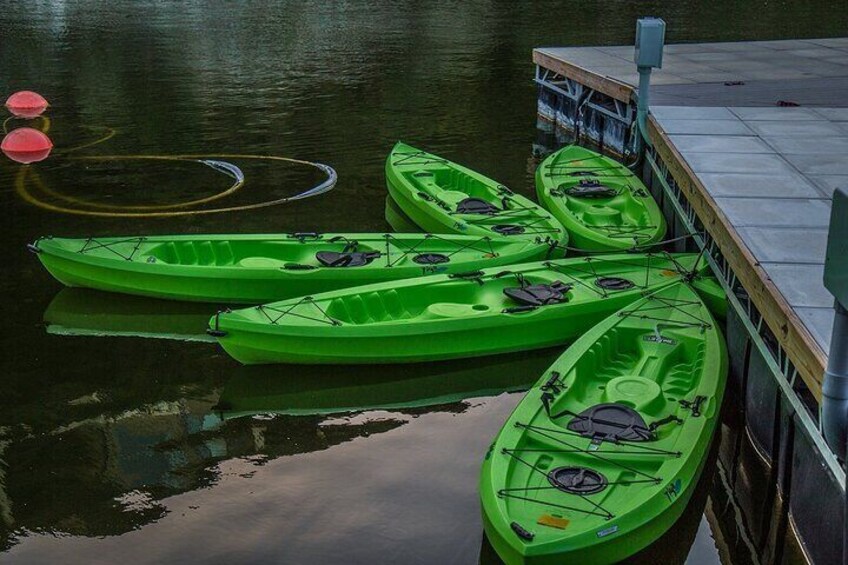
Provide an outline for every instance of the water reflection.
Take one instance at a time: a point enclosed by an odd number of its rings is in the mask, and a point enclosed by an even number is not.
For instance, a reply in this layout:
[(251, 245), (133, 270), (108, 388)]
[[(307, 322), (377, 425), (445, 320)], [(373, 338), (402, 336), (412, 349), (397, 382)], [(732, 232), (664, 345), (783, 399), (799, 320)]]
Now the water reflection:
[[(258, 211), (176, 218), (81, 218), (28, 206), (12, 189), (21, 166), (0, 160), (3, 288), (6, 329), (0, 336), (3, 393), (0, 397), (0, 530), (4, 562), (123, 562), (142, 563), (218, 561), (357, 563), (472, 563), (479, 558), (481, 530), (476, 486), (481, 456), (519, 397), (505, 395), (328, 420), (323, 416), (218, 418), (221, 391), (235, 399), (242, 379), (246, 411), (274, 412), (299, 407), (316, 413), (338, 404), (388, 408), (424, 398), (443, 401), (478, 393), (472, 377), (458, 390), (423, 373), (410, 375), (421, 386), (403, 387), (404, 370), (372, 378), (366, 370), (349, 373), (372, 391), (343, 403), (335, 400), (333, 390), (351, 394), (356, 387), (333, 375), (294, 377), (303, 395), (267, 374), (254, 383), (214, 346), (186, 341), (195, 312), (151, 309), (122, 296), (120, 305), (88, 297), (62, 310), (58, 286), (24, 248), (39, 235), (76, 236), (165, 233), (380, 231), (386, 229), (383, 160), (395, 141), (402, 138), (468, 165), (530, 196), (533, 192), (532, 163), (526, 156), (533, 139), (536, 101), (529, 53), (533, 46), (632, 42), (633, 19), (646, 11), (640, 2), (569, 6), (567, 25), (553, 24), (548, 3), (290, 2), (245, 3), (234, 18), (232, 5), (152, 2), (7, 2), (0, 14), (6, 57), (0, 58), (0, 91), (37, 88), (51, 100), (49, 134), (57, 146), (50, 159), (30, 166), (47, 187), (95, 202), (114, 205), (156, 205), (200, 198), (228, 186), (228, 178), (192, 163), (74, 162), (61, 152), (83, 147), (86, 154), (208, 154), (219, 152), (289, 156), (331, 163), (339, 174), (339, 188), (318, 197)], [(686, 2), (658, 2), (651, 9), (669, 22), (669, 41), (825, 36), (845, 33), (848, 12), (833, 0), (787, 4), (718, 0), (706, 11)], [(721, 560), (743, 564), (764, 547), (758, 538), (750, 551), (742, 540), (732, 493), (764, 480), (747, 469), (729, 474), (730, 490), (712, 490), (705, 514), (711, 531), (697, 533), (695, 549), (706, 561), (718, 562), (706, 549), (722, 548)], [(233, 205), (291, 196), (323, 179), (321, 172), (246, 160), (236, 162), (257, 190), (233, 194)], [(120, 333), (181, 336), (179, 340), (112, 338)], [(549, 130), (537, 139), (538, 152), (562, 140)], [(47, 326), (82, 329), (71, 336), (45, 332)], [(726, 26), (729, 12), (740, 25)]]
[[(3, 538), (3, 549), (9, 549), (22, 536), (35, 534), (70, 535), (95, 537), (119, 535), (164, 518), (168, 511), (166, 499), (174, 495), (208, 487), (220, 481), (221, 471), (215, 463), (232, 459), (244, 459), (258, 466), (276, 458), (321, 450), (361, 437), (383, 433), (402, 425), (404, 421), (391, 418), (359, 422), (325, 423), (319, 418), (282, 418), (259, 420), (242, 419), (223, 424), (211, 409), (215, 393), (206, 398), (187, 398), (143, 406), (112, 416), (102, 415), (68, 423), (45, 434), (34, 435), (23, 433), (8, 440), (3, 454), (6, 520), (13, 529)], [(94, 397), (78, 402), (97, 402)]]
[(328, 414), (374, 410), (397, 410), (455, 403), (465, 399), (488, 396), (527, 389), (557, 357), (562, 351), (556, 348), (536, 352), (512, 354), (476, 359), (467, 359), (441, 363), (376, 366), (247, 366), (238, 368), (224, 387), (217, 409), (224, 420), (257, 414)]
[(219, 307), (215, 305), (161, 300), (104, 292), (81, 288), (63, 288), (50, 303), (43, 315), (47, 333), (55, 335), (115, 337), (119, 336), (194, 341), (215, 342), (214, 338), (205, 333), (209, 320), (217, 311)]

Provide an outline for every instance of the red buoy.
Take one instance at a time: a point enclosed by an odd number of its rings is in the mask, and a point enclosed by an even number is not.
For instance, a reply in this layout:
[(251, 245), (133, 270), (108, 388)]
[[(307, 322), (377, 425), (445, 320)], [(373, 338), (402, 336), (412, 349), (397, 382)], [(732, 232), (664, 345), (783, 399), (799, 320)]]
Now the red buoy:
[(16, 116), (27, 118), (33, 118), (39, 116), (47, 108), (48, 104), (47, 100), (38, 93), (30, 91), (20, 91), (11, 95), (7, 100), (5, 104), (9, 111)]
[(51, 151), (53, 144), (49, 137), (40, 131), (32, 128), (18, 128), (8, 133), (4, 138), (0, 144), (0, 150), (8, 157), (17, 162), (26, 164), (41, 161), (47, 158)]

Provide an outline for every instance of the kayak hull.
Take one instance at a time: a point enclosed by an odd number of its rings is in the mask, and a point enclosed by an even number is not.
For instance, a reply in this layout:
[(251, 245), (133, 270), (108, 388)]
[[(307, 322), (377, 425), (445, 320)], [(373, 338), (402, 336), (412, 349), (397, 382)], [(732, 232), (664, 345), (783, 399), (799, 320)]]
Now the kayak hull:
[[(242, 303), (253, 304), (318, 293), (349, 287), (419, 277), (441, 272), (450, 273), (542, 259), (552, 250), (546, 243), (527, 241), (495, 241), (473, 236), (431, 236), (427, 234), (319, 234), (315, 237), (301, 238), (282, 235), (135, 236), (118, 238), (76, 239), (51, 238), (38, 240), (32, 247), (50, 274), (64, 285), (164, 299), (229, 304)], [(317, 253), (323, 251), (341, 253), (349, 241), (355, 241), (362, 252), (375, 253), (379, 256), (367, 265), (347, 267), (326, 267), (316, 260)], [(418, 264), (414, 259), (422, 252), (438, 252), (450, 258), (441, 264)]]
[[(615, 563), (636, 553), (659, 539), (683, 513), (700, 479), (720, 414), (728, 367), (726, 345), (713, 317), (693, 289), (683, 282), (661, 289), (604, 320), (576, 341), (530, 390), (501, 429), (482, 465), (480, 488), (485, 534), (505, 563), (549, 564), (567, 562)], [(601, 415), (592, 420), (593, 409)]]
[[(664, 238), (666, 231), (666, 223), (661, 211), (651, 195), (639, 178), (623, 165), (610, 158), (585, 148), (574, 145), (565, 147), (547, 157), (538, 167), (536, 173), (536, 190), (539, 201), (567, 230), (572, 247), (591, 252), (611, 252), (652, 245)], [(609, 196), (604, 196), (604, 190), (608, 191)]]
[[(570, 310), (566, 320), (559, 316), (537, 320), (517, 319), (509, 323), (463, 324), (454, 330), (434, 323), (431, 329), (394, 327), (387, 331), (377, 332), (338, 331), (302, 336), (295, 330), (288, 332), (284, 328), (269, 332), (244, 330), (230, 331), (218, 341), (228, 354), (243, 364), (291, 363), (296, 364), (346, 364), (411, 363), (485, 356), (560, 345), (574, 339), (597, 322), (598, 317), (624, 306), (633, 298), (610, 298), (599, 315), (598, 308)], [(524, 314), (517, 317), (534, 315)]]
[[(696, 481), (677, 496), (674, 502), (663, 511), (655, 515), (650, 522), (616, 537), (612, 541), (583, 548), (565, 549), (555, 553), (544, 553), (537, 555), (525, 555), (514, 546), (509, 544), (489, 518), (487, 514), (483, 513), (484, 532), (493, 548), (506, 565), (561, 565), (565, 563), (587, 563), (601, 565), (618, 563), (634, 555), (652, 544), (673, 526), (684, 512), (694, 492), (697, 481), (697, 476)], [(704, 464), (696, 473), (699, 477)]]
[[(489, 355), (561, 345), (585, 332), (600, 320), (642, 296), (644, 292), (671, 285), (682, 277), (676, 266), (683, 264), (694, 270), (695, 254), (674, 256), (629, 254), (566, 259), (512, 266), (507, 272), (488, 268), (472, 278), (458, 278), (444, 275), (353, 288), (234, 311), (222, 312), (210, 321), (210, 330), (228, 354), (245, 364), (290, 363), (321, 364), (393, 363), (420, 362)], [(536, 283), (552, 285), (568, 283), (562, 301), (530, 308), (511, 299), (508, 290)], [(633, 280), (632, 286), (606, 291), (596, 286), (598, 280), (614, 275)]]

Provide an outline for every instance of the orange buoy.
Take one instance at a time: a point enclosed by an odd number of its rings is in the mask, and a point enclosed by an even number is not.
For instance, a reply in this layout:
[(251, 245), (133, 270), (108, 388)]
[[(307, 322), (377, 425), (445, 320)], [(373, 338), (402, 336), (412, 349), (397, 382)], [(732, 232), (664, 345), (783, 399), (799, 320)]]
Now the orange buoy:
[(41, 161), (47, 158), (51, 151), (53, 144), (49, 137), (40, 131), (32, 128), (18, 128), (8, 133), (4, 138), (0, 144), (0, 150), (8, 157), (14, 161), (26, 164)]
[(33, 118), (39, 116), (47, 108), (48, 104), (47, 100), (38, 93), (30, 91), (20, 91), (11, 95), (7, 100), (5, 104), (9, 111), (16, 116), (27, 118)]

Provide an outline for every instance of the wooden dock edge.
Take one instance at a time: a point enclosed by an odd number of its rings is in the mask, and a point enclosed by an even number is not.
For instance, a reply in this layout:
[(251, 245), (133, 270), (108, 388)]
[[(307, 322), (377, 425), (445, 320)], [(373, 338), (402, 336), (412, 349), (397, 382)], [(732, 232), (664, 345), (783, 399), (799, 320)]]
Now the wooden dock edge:
[(731, 268), (760, 312), (765, 322), (785, 351), (801, 377), (817, 400), (821, 402), (821, 388), (827, 357), (804, 324), (790, 306), (763, 268), (759, 264), (734, 228), (688, 164), (671, 142), (668, 135), (651, 115), (648, 121), (648, 133), (657, 152), (708, 232), (712, 237)]
[(582, 84), (589, 88), (604, 94), (625, 103), (632, 103), (635, 99), (635, 90), (633, 86), (608, 76), (603, 76), (577, 65), (549, 55), (538, 49), (533, 49), (533, 63)]

